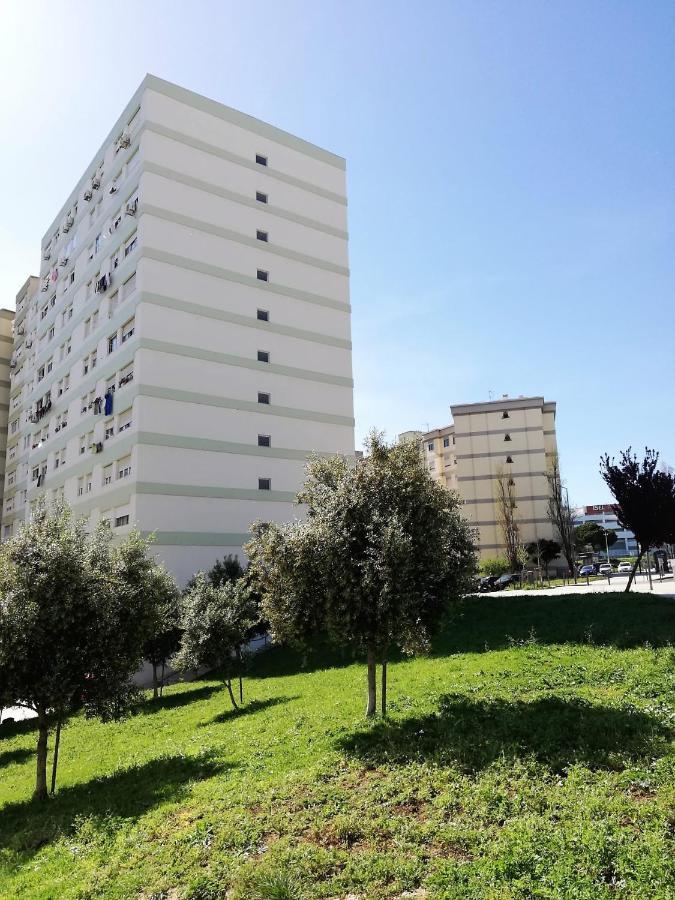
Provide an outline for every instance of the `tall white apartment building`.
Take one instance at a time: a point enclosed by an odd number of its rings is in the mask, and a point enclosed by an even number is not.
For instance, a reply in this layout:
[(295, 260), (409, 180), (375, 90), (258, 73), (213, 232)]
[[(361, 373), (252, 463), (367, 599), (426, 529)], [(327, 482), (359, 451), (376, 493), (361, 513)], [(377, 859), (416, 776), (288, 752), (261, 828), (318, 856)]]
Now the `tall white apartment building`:
[(265, 123), (148, 74), (42, 239), (39, 287), (17, 308), (2, 529), (4, 539), (11, 535), (38, 497), (64, 498), (79, 515), (108, 520), (117, 535), (136, 525), (145, 533), (156, 533), (156, 550), (181, 581), (225, 553), (239, 553), (252, 521), (285, 521), (299, 514), (293, 503), (309, 452), (354, 454), (345, 160)]

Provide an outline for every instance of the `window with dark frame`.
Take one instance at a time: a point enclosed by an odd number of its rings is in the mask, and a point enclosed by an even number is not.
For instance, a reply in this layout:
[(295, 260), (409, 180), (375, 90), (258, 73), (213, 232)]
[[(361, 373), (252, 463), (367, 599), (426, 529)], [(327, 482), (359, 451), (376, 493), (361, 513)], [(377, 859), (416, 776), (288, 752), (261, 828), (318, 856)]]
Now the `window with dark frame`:
[(502, 419), (506, 419), (510, 418), (508, 411), (504, 410), (502, 414)]
[(271, 447), (271, 436), (267, 435), (259, 434), (258, 437), (258, 446), (263, 447)]
[(269, 280), (269, 274), (270, 273), (265, 270), (258, 269), (257, 272), (257, 279), (266, 282), (270, 281)]
[(267, 194), (263, 192), (257, 191), (256, 194), (256, 200), (259, 202), (264, 203), (268, 203), (268, 196)]
[(257, 320), (262, 321), (269, 322), (269, 311), (260, 309), (257, 309)]
[(268, 232), (263, 230), (257, 230), (256, 236), (258, 241), (268, 242)]
[(513, 460), (511, 456), (507, 456), (506, 459), (506, 463), (509, 464), (513, 463)]
[(258, 403), (268, 405), (270, 404), (270, 394), (266, 392), (258, 392), (257, 396), (258, 398)]
[(271, 490), (271, 478), (258, 478), (258, 486), (259, 490)]
[(270, 354), (268, 351), (258, 350), (257, 353), (257, 359), (259, 362), (268, 363), (270, 362)]
[(255, 160), (257, 164), (264, 166), (268, 166), (268, 161), (267, 157), (260, 154), (256, 154)]
[(510, 434), (506, 433), (504, 437), (504, 441), (511, 441), (511, 437)]

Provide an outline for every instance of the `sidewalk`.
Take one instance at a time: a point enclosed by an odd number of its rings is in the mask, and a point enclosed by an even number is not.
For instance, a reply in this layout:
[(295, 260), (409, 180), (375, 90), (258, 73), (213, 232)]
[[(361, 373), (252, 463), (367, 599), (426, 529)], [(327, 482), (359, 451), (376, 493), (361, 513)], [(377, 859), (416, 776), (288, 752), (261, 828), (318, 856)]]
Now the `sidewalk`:
[[(606, 592), (624, 592), (629, 576), (612, 575), (609, 584), (607, 579), (592, 581), (587, 585), (585, 581), (580, 579), (577, 585), (571, 584), (564, 586), (539, 588), (526, 590), (520, 589), (513, 590), (509, 589), (500, 593), (504, 595), (513, 595), (524, 596), (532, 594), (541, 595), (552, 595), (564, 593), (571, 593), (576, 594)], [(661, 582), (657, 574), (652, 573), (652, 593), (675, 600), (675, 579), (673, 575), (666, 575)], [(649, 579), (646, 574), (636, 576), (631, 587), (631, 593), (636, 592), (650, 593)]]

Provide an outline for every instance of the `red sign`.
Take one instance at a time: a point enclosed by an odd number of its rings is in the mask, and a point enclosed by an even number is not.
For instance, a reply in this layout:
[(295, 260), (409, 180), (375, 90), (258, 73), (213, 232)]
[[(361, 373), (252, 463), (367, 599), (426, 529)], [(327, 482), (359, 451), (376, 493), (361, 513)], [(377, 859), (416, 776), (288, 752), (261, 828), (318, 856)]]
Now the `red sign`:
[(604, 513), (612, 515), (614, 514), (614, 506), (611, 504), (600, 504), (598, 505), (584, 506), (584, 511), (585, 515), (595, 515)]

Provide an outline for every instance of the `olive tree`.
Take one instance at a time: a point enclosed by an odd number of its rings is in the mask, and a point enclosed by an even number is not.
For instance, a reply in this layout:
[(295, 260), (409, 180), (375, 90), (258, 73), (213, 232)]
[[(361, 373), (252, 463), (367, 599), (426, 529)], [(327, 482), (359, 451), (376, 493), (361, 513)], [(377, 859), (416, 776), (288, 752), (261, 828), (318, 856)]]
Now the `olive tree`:
[(156, 565), (148, 573), (146, 588), (151, 612), (150, 631), (143, 647), (144, 658), (151, 664), (153, 675), (153, 695), (155, 700), (163, 691), (166, 667), (169, 660), (180, 648), (182, 631), (180, 626), (181, 616), (181, 594), (171, 574), (162, 565)]
[(49, 732), (53, 725), (56, 729), (52, 777), (52, 793), (55, 785), (61, 723), (73, 712), (84, 707), (86, 714), (106, 720), (120, 718), (138, 693), (131, 679), (141, 664), (150, 615), (143, 586), (146, 573), (153, 564), (147, 553), (147, 543), (136, 532), (114, 548), (109, 527), (101, 524), (89, 535), (82, 521), (75, 520), (64, 504), (49, 509), (40, 503), (31, 522), (24, 525), (16, 536), (0, 546), (0, 672), (3, 678), (3, 696), (37, 714), (37, 759), (35, 797), (42, 800), (48, 796), (47, 775)]
[(219, 586), (213, 585), (207, 575), (200, 571), (195, 577), (191, 587), (183, 596), (182, 643), (174, 663), (179, 670), (186, 671), (204, 667), (218, 671), (228, 691), (233, 707), (238, 708), (232, 686), (233, 678), (239, 678), (240, 702), (243, 698), (242, 679), (244, 661), (250, 632), (256, 626), (259, 617), (255, 595), (249, 589), (244, 580), (228, 581)]
[(309, 644), (318, 634), (365, 654), (367, 661), (367, 716), (375, 716), (377, 701), (377, 664), (382, 666), (381, 710), (386, 715), (387, 660), (394, 647), (410, 654), (426, 651), (451, 602), (471, 590), (476, 561), (473, 532), (461, 516), (458, 496), (433, 481), (423, 464), (417, 446), (409, 442), (388, 446), (380, 435), (372, 433), (367, 443), (367, 456), (357, 461), (338, 456), (310, 460), (306, 480), (297, 500), (306, 507), (306, 520), (285, 524), (259, 524), (253, 527), (254, 538), (244, 547), (250, 558), (249, 574), (262, 598), (262, 610), (275, 640)]

